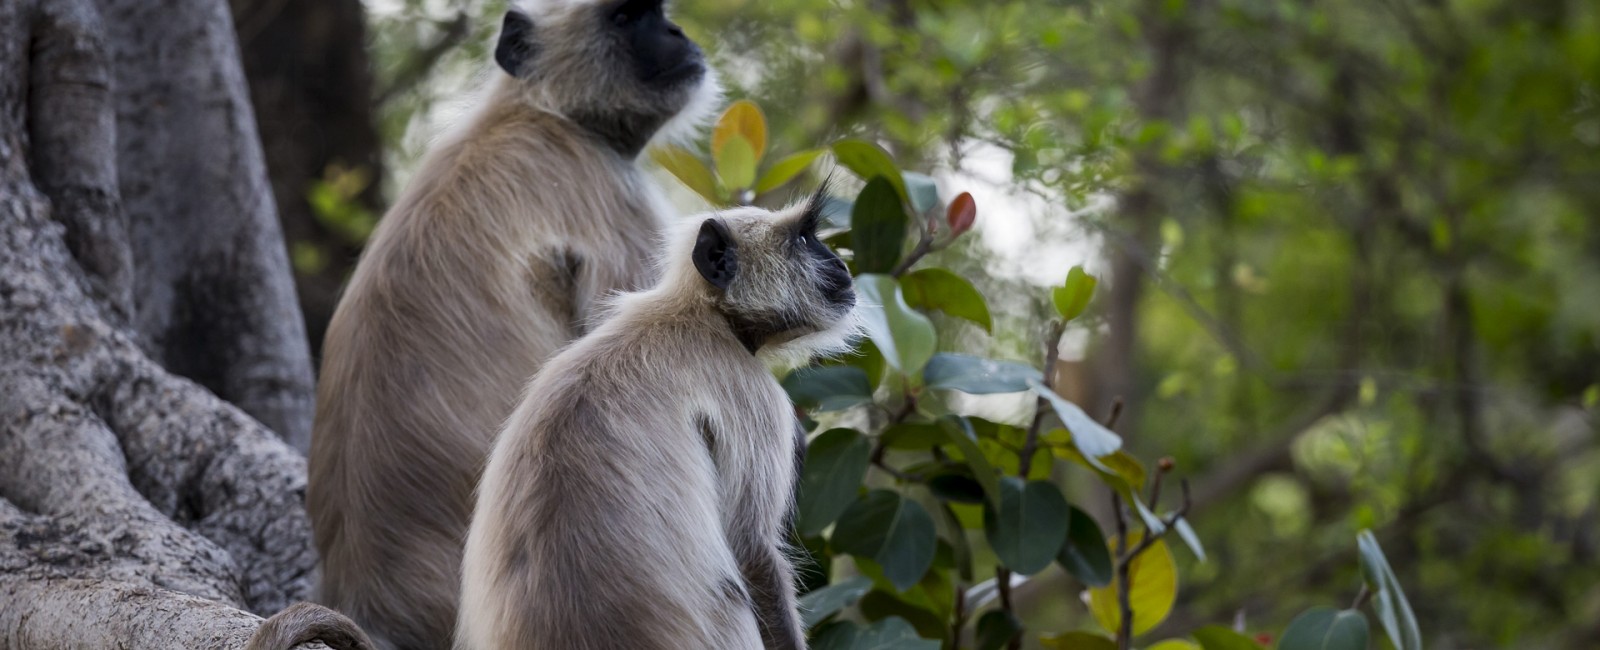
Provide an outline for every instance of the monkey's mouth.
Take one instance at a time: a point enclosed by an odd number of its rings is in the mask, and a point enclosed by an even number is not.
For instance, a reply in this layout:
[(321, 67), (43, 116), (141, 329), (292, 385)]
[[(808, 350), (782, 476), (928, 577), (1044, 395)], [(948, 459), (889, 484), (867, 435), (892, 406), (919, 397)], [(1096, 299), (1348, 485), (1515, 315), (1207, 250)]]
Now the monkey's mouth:
[(706, 74), (706, 66), (701, 57), (696, 56), (687, 58), (673, 67), (660, 72), (651, 77), (647, 82), (664, 87), (670, 87), (697, 82)]

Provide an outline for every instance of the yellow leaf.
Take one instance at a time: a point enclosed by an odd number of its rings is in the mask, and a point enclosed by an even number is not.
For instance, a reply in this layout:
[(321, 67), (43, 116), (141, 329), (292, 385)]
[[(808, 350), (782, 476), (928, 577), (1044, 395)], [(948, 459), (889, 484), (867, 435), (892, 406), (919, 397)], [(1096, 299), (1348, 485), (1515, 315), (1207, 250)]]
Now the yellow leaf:
[(712, 150), (714, 158), (720, 158), (723, 148), (732, 136), (742, 136), (749, 146), (753, 155), (753, 161), (759, 162), (764, 154), (767, 143), (767, 128), (765, 118), (757, 105), (747, 100), (740, 100), (730, 105), (714, 126), (712, 136)]
[(1202, 650), (1200, 646), (1193, 642), (1181, 639), (1168, 639), (1149, 646), (1144, 650)]
[[(1130, 608), (1133, 615), (1132, 632), (1137, 636), (1155, 627), (1170, 613), (1175, 602), (1178, 584), (1176, 570), (1172, 555), (1164, 541), (1157, 540), (1129, 564)], [(1106, 630), (1115, 634), (1121, 622), (1116, 584), (1115, 580), (1106, 587), (1090, 589), (1090, 608), (1097, 622)], [(1131, 533), (1129, 539), (1129, 549), (1143, 538), (1143, 533)], [(1107, 543), (1114, 550), (1118, 546), (1114, 535)]]

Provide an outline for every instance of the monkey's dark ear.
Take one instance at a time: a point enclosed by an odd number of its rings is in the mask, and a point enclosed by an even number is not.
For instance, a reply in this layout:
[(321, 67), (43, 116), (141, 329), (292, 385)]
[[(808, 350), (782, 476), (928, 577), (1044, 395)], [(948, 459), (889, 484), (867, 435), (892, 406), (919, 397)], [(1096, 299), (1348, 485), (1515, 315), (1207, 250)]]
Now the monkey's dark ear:
[(701, 225), (692, 255), (695, 267), (708, 282), (720, 289), (727, 290), (737, 273), (737, 262), (736, 245), (726, 226), (717, 218), (708, 218)]
[(519, 11), (513, 10), (507, 12), (495, 51), (494, 58), (501, 68), (514, 77), (523, 76), (537, 49), (533, 39), (533, 21), (528, 15)]

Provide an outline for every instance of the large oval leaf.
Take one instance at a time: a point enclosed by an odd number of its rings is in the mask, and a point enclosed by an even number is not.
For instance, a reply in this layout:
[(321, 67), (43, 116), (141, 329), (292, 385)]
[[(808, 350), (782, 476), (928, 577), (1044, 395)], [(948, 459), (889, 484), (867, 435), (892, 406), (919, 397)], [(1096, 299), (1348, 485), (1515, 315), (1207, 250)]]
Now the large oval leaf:
[(651, 160), (670, 173), (687, 187), (713, 205), (721, 205), (722, 201), (718, 194), (715, 178), (703, 162), (688, 150), (675, 146), (667, 145), (650, 149)]
[(1028, 390), (1028, 380), (1041, 377), (1039, 371), (1025, 364), (988, 359), (967, 355), (951, 353), (938, 353), (931, 357), (923, 372), (924, 383), (927, 388), (952, 389), (972, 394), (1010, 393)]
[(866, 373), (862, 368), (853, 366), (812, 366), (796, 369), (783, 379), (781, 385), (795, 404), (803, 408), (824, 411), (841, 410), (872, 401), (872, 390)]
[(801, 476), (797, 504), (799, 532), (804, 535), (817, 535), (835, 520), (855, 499), (869, 464), (871, 444), (866, 437), (853, 429), (839, 428), (825, 432), (812, 441), (808, 447)]
[(1055, 485), (1042, 481), (1023, 482), (1020, 478), (1008, 477), (999, 481), (1000, 495), (998, 507), (986, 507), (984, 515), (985, 533), (991, 547), (1005, 566), (1016, 572), (1031, 575), (1045, 568), (1056, 556), (1067, 536), (1071, 509)]
[[(1177, 594), (1177, 575), (1172, 555), (1165, 542), (1158, 539), (1128, 565), (1130, 606), (1133, 616), (1132, 630), (1135, 637), (1155, 627), (1170, 613)], [(1090, 608), (1097, 622), (1108, 632), (1116, 633), (1121, 620), (1116, 583), (1103, 587), (1090, 589)], [(1142, 538), (1142, 532), (1129, 535), (1129, 546), (1137, 545)], [(1106, 545), (1115, 548), (1117, 542), (1113, 537)]]
[(1309, 609), (1293, 619), (1285, 630), (1277, 646), (1278, 650), (1365, 650), (1368, 646), (1369, 628), (1365, 617), (1353, 610), (1336, 610), (1330, 607), (1320, 606)]
[(760, 194), (768, 192), (782, 186), (809, 167), (815, 159), (823, 153), (823, 149), (811, 149), (795, 153), (782, 159), (775, 163), (763, 174), (757, 182), (755, 188), (756, 193)]
[(869, 274), (856, 277), (856, 286), (860, 299), (860, 311), (869, 337), (889, 365), (902, 374), (915, 377), (921, 371), (933, 354), (936, 343), (936, 333), (930, 320), (907, 305), (894, 278), (883, 275)]
[(908, 222), (901, 200), (887, 180), (879, 177), (868, 182), (854, 201), (851, 214), (851, 247), (854, 252), (854, 263), (857, 273), (889, 273), (900, 261), (905, 241)]
[(1083, 510), (1073, 507), (1070, 514), (1067, 539), (1056, 558), (1061, 565), (1081, 582), (1090, 587), (1103, 587), (1111, 583), (1113, 567), (1109, 549), (1106, 543), (1106, 538), (1095, 520)]
[(1363, 530), (1358, 535), (1358, 545), (1360, 560), (1367, 583), (1374, 593), (1373, 606), (1387, 635), (1398, 650), (1421, 650), (1422, 644), (1419, 626), (1411, 607), (1377, 540), (1369, 530)]
[(872, 588), (872, 580), (862, 576), (857, 576), (840, 583), (831, 585), (806, 594), (798, 599), (798, 607), (803, 624), (808, 628), (856, 602)]
[(905, 182), (899, 169), (890, 156), (877, 144), (859, 139), (847, 139), (835, 143), (832, 148), (837, 161), (865, 181), (869, 182), (876, 177), (883, 177), (891, 184), (902, 199), (908, 198)]
[(766, 121), (759, 107), (749, 100), (739, 100), (734, 102), (726, 109), (713, 128), (711, 145), (714, 158), (720, 157), (725, 146), (736, 136), (744, 139), (751, 149), (754, 161), (759, 161), (765, 153), (767, 142), (767, 128)]
[(1038, 380), (1029, 379), (1028, 382), (1035, 392), (1047, 400), (1071, 434), (1073, 445), (1084, 455), (1085, 459), (1098, 469), (1108, 472), (1113, 472), (1101, 462), (1100, 458), (1114, 453), (1121, 447), (1122, 441), (1120, 437), (1087, 415), (1081, 408), (1057, 394)]
[(721, 148), (713, 156), (719, 178), (726, 189), (732, 191), (748, 188), (754, 183), (757, 161), (751, 145), (745, 138), (736, 134), (730, 136)]
[(903, 275), (900, 279), (902, 288), (909, 305), (920, 309), (940, 310), (949, 315), (967, 320), (983, 328), (988, 332), (992, 332), (992, 319), (985, 300), (972, 284), (957, 274), (942, 268), (927, 268)]
[(850, 505), (839, 518), (831, 537), (832, 546), (839, 551), (872, 559), (882, 566), (885, 577), (898, 589), (905, 590), (916, 584), (931, 565), (936, 547), (937, 536), (932, 518), (920, 505), (892, 491), (880, 489), (870, 492)]

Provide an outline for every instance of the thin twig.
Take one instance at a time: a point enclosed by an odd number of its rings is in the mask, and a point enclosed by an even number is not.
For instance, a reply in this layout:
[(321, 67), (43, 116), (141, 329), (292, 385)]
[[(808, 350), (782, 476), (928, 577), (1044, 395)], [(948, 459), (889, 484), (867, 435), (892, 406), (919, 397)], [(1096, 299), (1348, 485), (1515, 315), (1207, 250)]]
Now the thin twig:
[(931, 235), (925, 232), (911, 252), (904, 257), (901, 261), (891, 272), (892, 276), (898, 278), (908, 271), (911, 267), (932, 250), (933, 239)]
[[(1036, 401), (1036, 412), (1028, 430), (1022, 449), (1018, 452), (1019, 460), (1019, 476), (1026, 479), (1034, 454), (1037, 449), (1039, 433), (1046, 416), (1050, 411), (1050, 404), (1045, 397), (1041, 396)], [(1051, 324), (1047, 342), (1042, 383), (1047, 389), (1054, 390), (1054, 368), (1058, 360), (1060, 340), (1065, 328), (1065, 322), (1056, 321)]]

